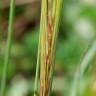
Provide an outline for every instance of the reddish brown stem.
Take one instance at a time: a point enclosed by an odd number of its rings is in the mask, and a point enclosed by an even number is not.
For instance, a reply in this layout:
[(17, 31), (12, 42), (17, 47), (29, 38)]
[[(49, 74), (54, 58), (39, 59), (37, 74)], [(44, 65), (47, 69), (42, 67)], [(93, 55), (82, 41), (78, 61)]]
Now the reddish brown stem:
[[(45, 43), (45, 46), (47, 44), (46, 50), (45, 53), (44, 57), (45, 55), (45, 59), (44, 63), (45, 69), (44, 68), (45, 72), (43, 80), (44, 78), (43, 82), (41, 79), (41, 87), (40, 90), (41, 88), (40, 95), (41, 96), (48, 96), (49, 94), (49, 89), (50, 91), (49, 87), (50, 89), (50, 84), (51, 84), (49, 76), (50, 74), (50, 70), (52, 66), (52, 44), (53, 30), (53, 23), (52, 12), (52, 8), (51, 10), (52, 6), (50, 0), (48, 0), (47, 13), (47, 39)], [(45, 85), (44, 83), (45, 80)]]

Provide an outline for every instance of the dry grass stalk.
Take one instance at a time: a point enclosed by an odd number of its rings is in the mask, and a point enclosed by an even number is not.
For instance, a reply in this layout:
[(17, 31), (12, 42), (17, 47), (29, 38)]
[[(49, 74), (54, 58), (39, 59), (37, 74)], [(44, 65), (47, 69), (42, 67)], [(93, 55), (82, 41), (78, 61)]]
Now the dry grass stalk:
[(62, 4), (62, 1), (64, 0), (42, 0), (41, 18), (41, 22), (40, 26), (41, 24), (40, 32), (41, 36), (40, 37), (40, 65), (41, 63), (40, 70), (40, 96), (49, 96), (50, 94), (51, 89), (52, 85), (52, 76), (54, 68), (54, 61), (55, 45), (57, 37), (58, 29), (58, 28), (60, 16), (60, 12)]

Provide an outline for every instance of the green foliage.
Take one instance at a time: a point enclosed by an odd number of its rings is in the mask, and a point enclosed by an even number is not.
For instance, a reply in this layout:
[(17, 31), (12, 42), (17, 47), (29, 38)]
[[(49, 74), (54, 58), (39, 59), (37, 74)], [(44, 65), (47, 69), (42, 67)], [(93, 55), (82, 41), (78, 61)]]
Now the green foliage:
[(96, 7), (92, 7), (86, 6), (87, 7), (83, 7), (81, 12), (80, 14), (81, 16), (91, 19), (95, 24), (96, 18), (96, 10), (95, 12), (96, 8)]
[[(61, 62), (61, 66), (63, 66), (63, 67), (68, 69), (69, 71), (71, 67), (72, 68), (73, 67), (74, 68), (79, 62), (85, 50), (83, 49), (85, 49), (87, 45), (86, 46), (84, 45), (83, 47), (83, 42), (79, 40), (79, 37), (76, 37), (71, 35), (71, 36), (68, 37), (68, 39), (61, 42), (59, 40), (58, 44), (57, 48), (58, 46), (56, 53), (57, 53), (57, 57), (56, 61), (60, 60), (59, 61)], [(82, 48), (81, 46), (82, 44)]]
[(26, 51), (29, 51), (27, 52), (31, 54), (31, 52), (33, 56), (36, 55), (38, 47), (38, 40), (39, 36), (38, 38), (39, 34), (38, 28), (34, 30), (28, 34), (23, 38), (23, 43), (26, 49)]

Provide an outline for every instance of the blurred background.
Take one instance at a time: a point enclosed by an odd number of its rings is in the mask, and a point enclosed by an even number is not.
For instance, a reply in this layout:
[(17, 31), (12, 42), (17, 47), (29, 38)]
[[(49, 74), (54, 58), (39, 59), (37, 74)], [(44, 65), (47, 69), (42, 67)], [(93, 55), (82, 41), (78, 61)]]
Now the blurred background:
[[(56, 63), (54, 75), (52, 96), (71, 96), (70, 94), (73, 80), (78, 66), (80, 63), (83, 57), (95, 39), (96, 35), (96, 0), (64, 0), (63, 8), (61, 16), (59, 35), (57, 43), (56, 56)], [(8, 66), (7, 86), (6, 89), (6, 96), (31, 96), (33, 95), (34, 83), (36, 64), (37, 55), (38, 43), (39, 30), (40, 16), (41, 0), (16, 0), (15, 17), (14, 24), (14, 28), (12, 42), (12, 46), (10, 62)], [(1, 80), (2, 72), (4, 61), (5, 52), (7, 36), (8, 23), (9, 13), (10, 0), (1, 0), (0, 5), (0, 82)], [(81, 83), (82, 87), (81, 96), (96, 96), (96, 77), (95, 75), (96, 71), (95, 66), (96, 68), (96, 60), (94, 59), (88, 67), (84, 75)]]

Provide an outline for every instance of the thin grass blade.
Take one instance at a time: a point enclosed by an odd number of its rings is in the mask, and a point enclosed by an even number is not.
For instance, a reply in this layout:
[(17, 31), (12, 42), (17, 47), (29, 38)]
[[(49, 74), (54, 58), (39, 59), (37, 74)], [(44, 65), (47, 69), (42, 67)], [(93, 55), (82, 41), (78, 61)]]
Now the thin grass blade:
[(15, 0), (11, 0), (10, 3), (10, 8), (9, 21), (8, 33), (8, 37), (7, 42), (6, 51), (4, 61), (3, 73), (2, 74), (1, 87), (0, 93), (1, 95), (0, 96), (4, 96), (5, 92), (6, 87), (5, 89), (6, 86), (6, 82), (7, 76), (8, 65), (11, 53), (11, 47), (12, 43), (11, 45), (12, 41), (12, 37), (13, 27), (14, 15), (15, 9), (14, 11), (15, 5)]

